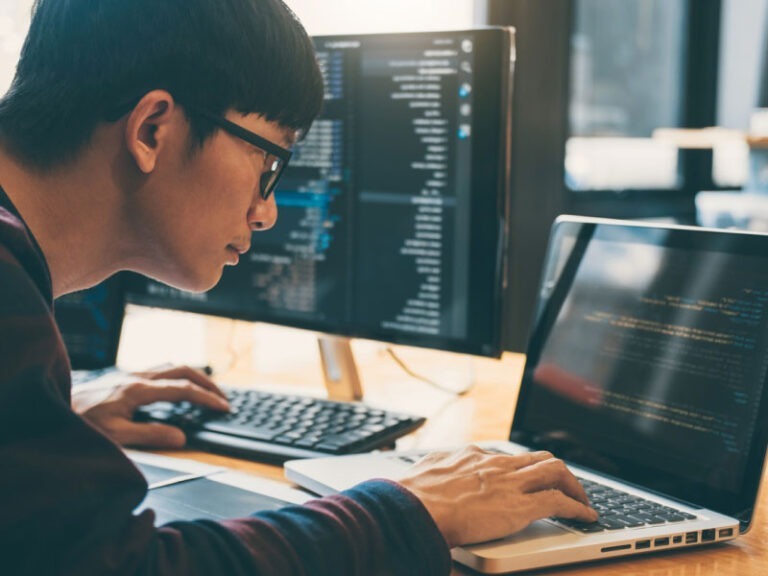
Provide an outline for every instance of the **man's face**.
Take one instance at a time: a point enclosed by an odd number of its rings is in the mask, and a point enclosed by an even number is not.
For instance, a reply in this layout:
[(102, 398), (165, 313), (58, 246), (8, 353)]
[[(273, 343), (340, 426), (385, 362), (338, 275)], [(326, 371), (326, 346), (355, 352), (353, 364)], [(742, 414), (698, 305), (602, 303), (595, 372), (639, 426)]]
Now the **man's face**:
[[(236, 265), (241, 254), (249, 249), (252, 231), (268, 230), (275, 224), (277, 213), (274, 194), (266, 201), (261, 197), (260, 188), (261, 175), (267, 167), (264, 151), (219, 128), (203, 147), (190, 154), (187, 142), (180, 142), (158, 173), (152, 188), (160, 191), (157, 199), (151, 199), (150, 226), (157, 245), (150, 247), (152, 276), (179, 288), (195, 291), (204, 291), (214, 286), (220, 279), (225, 265)], [(228, 113), (226, 119), (283, 147), (290, 147), (290, 131), (259, 116)]]

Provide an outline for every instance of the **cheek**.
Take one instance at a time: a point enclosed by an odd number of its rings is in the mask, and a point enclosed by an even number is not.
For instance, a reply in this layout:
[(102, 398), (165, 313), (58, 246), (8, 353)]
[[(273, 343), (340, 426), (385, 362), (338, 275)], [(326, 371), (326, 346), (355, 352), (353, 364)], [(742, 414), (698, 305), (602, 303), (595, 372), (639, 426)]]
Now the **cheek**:
[(195, 191), (197, 208), (213, 219), (214, 215), (237, 214), (243, 215), (249, 209), (253, 196), (253, 181), (250, 170), (244, 170), (240, 167), (224, 164), (214, 171), (209, 171), (189, 184)]
[(254, 194), (258, 191), (259, 174), (254, 157), (248, 155), (228, 140), (217, 141), (199, 158), (191, 163), (190, 169), (184, 176), (184, 183), (187, 187), (189, 207), (198, 213), (197, 219), (203, 218), (206, 222), (199, 224), (206, 230), (211, 231), (212, 226), (227, 235), (232, 232), (230, 227), (240, 225), (245, 218), (254, 201)]
[(218, 170), (217, 179), (219, 183), (219, 201), (247, 209), (253, 201), (254, 195), (258, 189), (260, 171), (256, 169), (255, 163), (252, 157), (242, 158), (242, 154), (240, 154), (241, 161), (235, 161), (231, 156), (227, 162), (222, 162)]

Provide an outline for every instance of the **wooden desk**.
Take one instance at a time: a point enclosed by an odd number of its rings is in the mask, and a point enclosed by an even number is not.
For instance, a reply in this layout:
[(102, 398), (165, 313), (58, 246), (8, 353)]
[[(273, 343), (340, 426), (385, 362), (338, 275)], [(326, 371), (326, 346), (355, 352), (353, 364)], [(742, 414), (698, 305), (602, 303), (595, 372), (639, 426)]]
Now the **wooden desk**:
[[(439, 447), (475, 441), (505, 439), (509, 431), (523, 365), (523, 356), (508, 354), (500, 361), (472, 358), (471, 365), (477, 382), (473, 390), (461, 398), (453, 398), (405, 375), (397, 365), (386, 357), (380, 345), (369, 343), (354, 343), (355, 350), (368, 400), (388, 408), (413, 410), (423, 406), (429, 421), (423, 428), (398, 443), (398, 448)], [(768, 521), (766, 517), (767, 495), (763, 491), (752, 531), (733, 542), (695, 550), (650, 554), (645, 556), (542, 571), (536, 574), (580, 575), (667, 576), (736, 576), (768, 574)], [(192, 451), (163, 453), (187, 457), (274, 479), (283, 479), (281, 468), (242, 460)], [(291, 373), (291, 381), (310, 385), (320, 392), (319, 367), (310, 367)], [(440, 364), (445, 373), (465, 373), (469, 371), (466, 358), (447, 355), (441, 358)], [(428, 356), (423, 366), (434, 363), (434, 354), (407, 348), (401, 353), (414, 370), (419, 371), (419, 359)], [(452, 574), (459, 575), (470, 573), (457, 565)], [(243, 376), (243, 382), (254, 382), (252, 374)], [(233, 374), (232, 380), (237, 381), (242, 377)], [(290, 386), (292, 382), (286, 381), (280, 385)], [(228, 381), (227, 374), (221, 380)]]

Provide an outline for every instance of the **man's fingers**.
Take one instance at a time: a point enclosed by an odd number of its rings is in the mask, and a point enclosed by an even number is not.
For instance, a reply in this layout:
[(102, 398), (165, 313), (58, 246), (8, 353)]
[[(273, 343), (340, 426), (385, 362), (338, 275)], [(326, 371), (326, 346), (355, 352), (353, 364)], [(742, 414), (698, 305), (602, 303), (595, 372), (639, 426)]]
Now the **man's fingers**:
[(425, 456), (421, 461), (436, 461), (452, 459), (455, 460), (464, 460), (477, 461), (487, 459), (499, 459), (504, 462), (503, 466), (510, 469), (520, 469), (545, 460), (552, 459), (553, 455), (549, 452), (543, 451), (531, 452), (527, 452), (519, 454), (510, 454), (495, 452), (489, 452), (473, 444), (469, 444), (459, 449), (451, 451), (433, 452)]
[(124, 395), (134, 406), (134, 408), (160, 401), (175, 402), (187, 401), (205, 407), (221, 411), (229, 411), (229, 404), (219, 396), (192, 383), (175, 380), (166, 382), (158, 381), (154, 384), (140, 383), (133, 384), (125, 390)]
[(202, 371), (186, 366), (180, 366), (154, 372), (145, 373), (143, 377), (153, 380), (165, 379), (170, 380), (187, 380), (223, 398), (226, 398), (225, 393), (209, 378)]
[(553, 459), (552, 453), (545, 451), (537, 451), (533, 452), (530, 452), (519, 454), (509, 456), (510, 462), (510, 466), (515, 469), (518, 470), (546, 461)]
[(517, 475), (522, 481), (521, 487), (526, 492), (537, 492), (542, 490), (557, 489), (568, 496), (585, 504), (589, 503), (588, 497), (584, 489), (576, 477), (572, 474), (563, 461), (551, 458), (532, 465), (526, 468), (518, 470)]
[(552, 490), (546, 490), (529, 495), (534, 499), (534, 504), (533, 509), (536, 511), (539, 518), (556, 517), (572, 519), (584, 522), (593, 522), (598, 519), (598, 515), (596, 511), (588, 506), (570, 497), (559, 490), (554, 489)]

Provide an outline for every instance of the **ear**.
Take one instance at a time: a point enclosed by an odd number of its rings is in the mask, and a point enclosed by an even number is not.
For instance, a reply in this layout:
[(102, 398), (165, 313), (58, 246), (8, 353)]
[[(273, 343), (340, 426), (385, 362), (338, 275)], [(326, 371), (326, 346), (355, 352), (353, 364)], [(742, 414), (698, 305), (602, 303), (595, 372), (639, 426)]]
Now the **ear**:
[(156, 165), (159, 154), (168, 143), (173, 127), (173, 120), (177, 105), (172, 95), (164, 90), (154, 90), (144, 95), (129, 114), (125, 127), (125, 140), (128, 151), (134, 159), (139, 170), (146, 174), (152, 172)]

